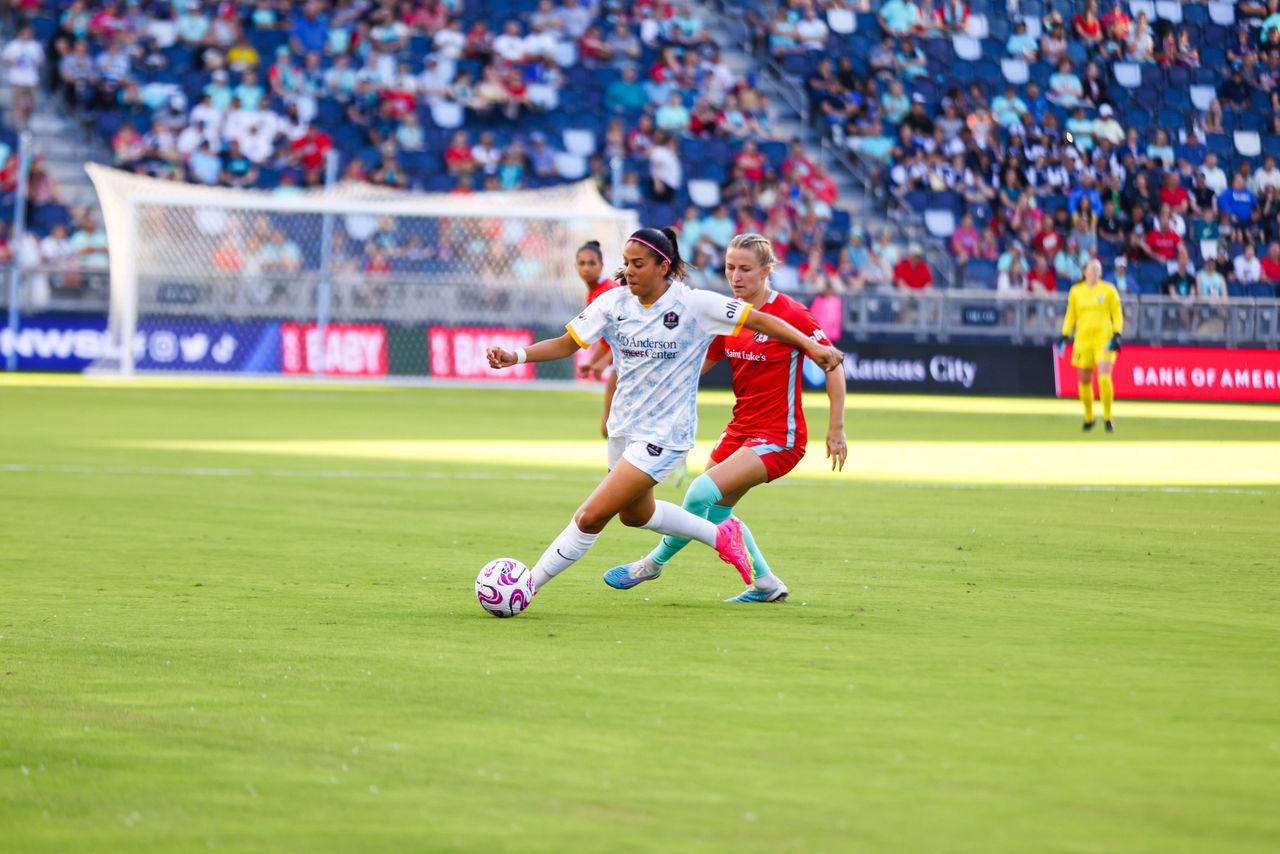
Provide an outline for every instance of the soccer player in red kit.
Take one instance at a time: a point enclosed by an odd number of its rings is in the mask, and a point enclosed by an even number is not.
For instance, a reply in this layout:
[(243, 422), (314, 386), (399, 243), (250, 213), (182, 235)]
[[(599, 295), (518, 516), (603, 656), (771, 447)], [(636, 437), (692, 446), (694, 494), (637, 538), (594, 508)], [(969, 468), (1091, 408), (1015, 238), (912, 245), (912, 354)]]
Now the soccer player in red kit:
[[(707, 354), (703, 373), (721, 358), (728, 358), (732, 367), (735, 402), (731, 420), (713, 448), (707, 470), (692, 482), (685, 496), (684, 508), (717, 524), (733, 515), (736, 504), (755, 486), (782, 477), (797, 465), (806, 451), (807, 430), (802, 407), (802, 370), (804, 353), (746, 329), (737, 335), (714, 338)], [(825, 333), (804, 304), (769, 288), (768, 277), (777, 262), (769, 238), (752, 233), (733, 237), (725, 254), (726, 274), (735, 297), (751, 304), (756, 311), (777, 316), (821, 344), (830, 344)], [(623, 590), (658, 577), (668, 563), (689, 541), (666, 535), (658, 547), (641, 560), (606, 571), (604, 578), (608, 585)], [(739, 519), (745, 544), (751, 558), (753, 581), (744, 592), (727, 601), (748, 603), (784, 601), (788, 594), (787, 586), (772, 572), (746, 524)], [(828, 372), (826, 388), (831, 406), (825, 448), (833, 469), (842, 469), (848, 453), (844, 427), (845, 378), (843, 370)]]
[[(583, 378), (594, 376), (595, 380), (605, 380), (604, 409), (600, 427), (602, 436), (608, 437), (607, 424), (617, 381), (616, 372), (611, 370), (611, 351), (609, 346), (602, 338), (584, 353), (577, 367), (578, 375)], [(575, 258), (576, 271), (587, 288), (586, 305), (591, 305), (597, 298), (619, 285), (614, 279), (602, 277), (603, 263), (601, 244), (597, 241), (588, 241), (577, 252)]]

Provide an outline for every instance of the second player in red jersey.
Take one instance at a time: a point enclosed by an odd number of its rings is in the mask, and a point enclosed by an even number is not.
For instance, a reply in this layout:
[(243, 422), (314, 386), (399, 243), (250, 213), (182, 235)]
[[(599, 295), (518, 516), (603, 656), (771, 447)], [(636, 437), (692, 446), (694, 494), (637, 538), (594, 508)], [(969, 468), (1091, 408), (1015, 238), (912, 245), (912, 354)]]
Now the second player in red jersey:
[[(735, 515), (735, 507), (752, 487), (780, 478), (796, 466), (805, 453), (807, 430), (802, 407), (801, 385), (804, 354), (798, 350), (743, 329), (738, 335), (717, 337), (710, 346), (703, 369), (704, 373), (722, 358), (728, 359), (732, 368), (735, 403), (731, 420), (712, 450), (707, 470), (691, 483), (684, 500), (684, 508), (717, 523)], [(732, 239), (726, 252), (725, 273), (735, 297), (751, 304), (756, 312), (773, 315), (820, 344), (830, 345), (825, 331), (804, 305), (769, 288), (769, 275), (777, 262), (770, 241), (760, 234), (741, 234)], [(609, 569), (604, 577), (608, 585), (623, 590), (655, 578), (688, 541), (666, 535), (658, 547), (639, 561)], [(789, 589), (772, 571), (747, 525), (738, 519), (752, 564), (752, 584), (732, 602), (777, 602), (786, 599)], [(845, 377), (842, 369), (827, 372), (826, 389), (831, 406), (825, 448), (833, 469), (842, 469), (848, 452), (844, 428)]]
[[(618, 378), (611, 368), (611, 352), (608, 344), (602, 340), (583, 353), (577, 369), (579, 376), (585, 378), (591, 376), (606, 382), (603, 414), (600, 426), (602, 436), (607, 437), (607, 424)], [(602, 277), (603, 263), (601, 244), (597, 241), (589, 241), (577, 251), (575, 259), (576, 271), (588, 290), (586, 301), (588, 306), (604, 293), (619, 286), (615, 279)]]
[[(785, 345), (745, 330), (736, 337), (723, 336), (714, 340), (707, 354), (708, 365), (727, 358), (733, 373), (732, 384), (735, 400), (731, 421), (712, 450), (711, 460), (714, 465), (725, 461), (740, 448), (750, 448), (764, 463), (768, 482), (780, 477), (796, 466), (805, 453), (807, 430), (801, 401), (803, 354)], [(819, 343), (830, 344), (826, 334), (805, 306), (787, 295), (770, 290), (757, 311), (784, 319)]]

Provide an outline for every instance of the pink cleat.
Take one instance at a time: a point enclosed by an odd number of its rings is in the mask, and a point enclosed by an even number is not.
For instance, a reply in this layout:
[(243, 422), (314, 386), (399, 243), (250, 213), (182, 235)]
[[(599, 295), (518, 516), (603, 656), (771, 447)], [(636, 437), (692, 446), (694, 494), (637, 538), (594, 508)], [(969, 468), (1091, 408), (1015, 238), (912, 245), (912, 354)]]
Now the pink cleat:
[(738, 571), (745, 584), (751, 585), (754, 577), (754, 570), (752, 560), (744, 542), (741, 525), (736, 518), (731, 517), (717, 526), (716, 543), (716, 550), (720, 558)]

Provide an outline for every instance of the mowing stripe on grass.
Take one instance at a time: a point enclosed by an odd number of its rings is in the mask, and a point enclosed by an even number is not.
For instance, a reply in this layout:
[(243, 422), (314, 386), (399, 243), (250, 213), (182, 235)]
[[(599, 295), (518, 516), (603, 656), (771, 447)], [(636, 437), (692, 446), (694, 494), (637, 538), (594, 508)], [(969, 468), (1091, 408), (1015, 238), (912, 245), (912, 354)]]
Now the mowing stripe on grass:
[[(206, 467), (96, 466), (69, 464), (16, 464), (0, 464), (0, 474), (60, 474), (106, 476), (160, 476), (226, 478), (255, 478), (387, 480), (560, 481), (569, 479), (592, 483), (598, 478), (587, 474), (550, 474), (452, 471), (267, 469)], [(949, 490), (999, 489), (1013, 491), (1058, 491), (1088, 493), (1141, 493), (1223, 495), (1280, 495), (1280, 489), (1197, 486), (1144, 486), (995, 484), (866, 482), (870, 487), (898, 489)], [(807, 486), (843, 486), (839, 481), (832, 479), (802, 485)], [(801, 486), (800, 482), (781, 480), (772, 485), (784, 487)]]
[[(1280, 443), (1238, 442), (1135, 442), (1085, 445), (1074, 441), (999, 443), (963, 441), (851, 441), (849, 460), (843, 473), (831, 472), (823, 444), (810, 443), (807, 456), (790, 477), (848, 481), (972, 483), (979, 484), (1175, 486), (1280, 484)], [(216, 441), (143, 440), (110, 444), (117, 448), (296, 457), (394, 460), (447, 464), (451, 463), (603, 471), (605, 450), (599, 441), (325, 440)]]

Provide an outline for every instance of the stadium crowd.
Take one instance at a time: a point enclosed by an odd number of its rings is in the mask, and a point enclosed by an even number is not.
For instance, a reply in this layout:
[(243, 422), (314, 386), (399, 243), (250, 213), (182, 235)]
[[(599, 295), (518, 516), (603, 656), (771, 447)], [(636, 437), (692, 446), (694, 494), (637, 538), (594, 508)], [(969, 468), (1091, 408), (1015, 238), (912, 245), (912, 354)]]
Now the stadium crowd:
[(814, 122), (868, 166), (881, 191), (923, 216), (932, 233), (946, 238), (967, 285), (1017, 292), (1049, 292), (1077, 281), (1087, 260), (1097, 256), (1122, 290), (1184, 297), (1275, 296), (1280, 280), (1280, 108), (1280, 2), (1201, 3), (1077, 2), (966, 3), (962, 0), (887, 0), (857, 14), (846, 2), (818, 2), (757, 12), (745, 5), (756, 50), (803, 80)]
[[(702, 268), (715, 267), (732, 232), (768, 228), (791, 265), (790, 287), (814, 267), (803, 262), (842, 242), (849, 216), (835, 211), (836, 183), (797, 146), (778, 141), (770, 105), (751, 76), (731, 72), (689, 4), (530, 0), (485, 3), (260, 0), (256, 2), (73, 2), (21, 3), (26, 18), (5, 54), (23, 58), (8, 65), (11, 88), (30, 80), (14, 118), (22, 124), (42, 87), (93, 124), (120, 168), (176, 181), (292, 192), (323, 184), (327, 152), (340, 152), (341, 178), (403, 188), (458, 192), (525, 188), (590, 177), (618, 204), (639, 208), (645, 221), (678, 222)], [(33, 206), (36, 232), (82, 223), (61, 209), (53, 185)], [(0, 153), (11, 167), (17, 163), (11, 145)]]
[[(173, 180), (293, 192), (323, 183), (327, 152), (338, 150), (343, 179), (444, 192), (516, 189), (591, 177), (615, 203), (638, 208), (644, 221), (678, 223), (698, 269), (714, 270), (731, 234), (755, 229), (770, 235), (782, 260), (778, 286), (844, 292), (870, 287), (927, 288), (940, 285), (917, 244), (905, 251), (888, 231), (868, 235), (837, 206), (837, 184), (800, 144), (779, 139), (774, 113), (756, 81), (767, 60), (803, 82), (815, 123), (870, 168), (880, 192), (917, 213), (957, 258), (963, 285), (1034, 294), (1070, 284), (1096, 255), (1122, 290), (1227, 299), (1231, 295), (1272, 296), (1280, 279), (1280, 113), (1280, 0), (1234, 4), (1121, 3), (970, 0), (793, 0), (771, 4), (721, 3), (748, 23), (761, 66), (742, 76), (731, 71), (689, 3), (646, 0), (500, 0), (496, 2), (371, 0), (110, 2), (23, 0), (18, 33), (0, 52), (13, 96), (13, 117), (21, 127), (38, 98), (52, 95), (91, 124), (122, 168)], [(34, 235), (25, 247), (10, 247), (0, 231), (0, 254), (64, 265), (103, 258), (85, 219), (60, 206), (57, 188), (36, 162), (30, 200)], [(12, 194), (16, 160), (10, 135), (0, 135), (0, 193)], [(41, 248), (60, 226), (75, 252)]]

